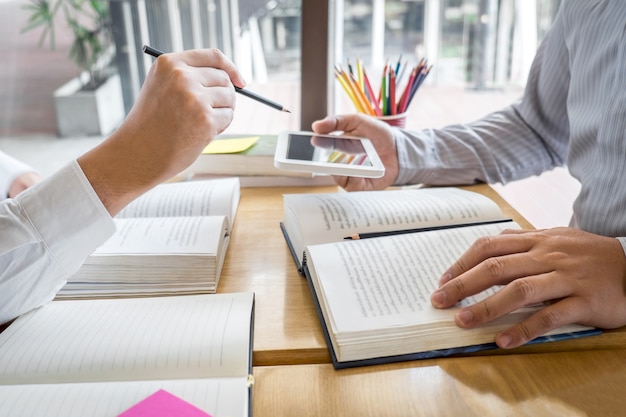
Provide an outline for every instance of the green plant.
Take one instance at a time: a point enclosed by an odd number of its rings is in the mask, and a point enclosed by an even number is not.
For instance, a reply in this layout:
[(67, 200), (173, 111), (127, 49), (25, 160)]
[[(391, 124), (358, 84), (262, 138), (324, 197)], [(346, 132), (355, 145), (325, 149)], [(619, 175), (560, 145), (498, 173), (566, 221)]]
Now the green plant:
[(73, 41), (70, 48), (69, 56), (77, 65), (81, 69), (88, 72), (89, 76), (85, 88), (94, 87), (100, 84), (109, 75), (110, 65), (113, 55), (113, 44), (110, 26), (108, 1), (104, 0), (30, 0), (29, 4), (23, 6), (23, 8), (30, 11), (30, 17), (26, 26), (22, 29), (22, 33), (38, 28), (43, 28), (39, 42), (40, 47), (48, 38), (50, 47), (53, 51), (56, 45), (55, 24), (60, 11), (68, 27), (73, 35)]

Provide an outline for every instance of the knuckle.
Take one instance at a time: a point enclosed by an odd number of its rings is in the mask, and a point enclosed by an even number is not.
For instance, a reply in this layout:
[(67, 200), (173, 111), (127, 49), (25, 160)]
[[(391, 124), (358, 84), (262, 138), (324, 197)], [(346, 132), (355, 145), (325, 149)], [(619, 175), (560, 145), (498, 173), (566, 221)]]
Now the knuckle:
[(510, 287), (517, 300), (528, 301), (533, 300), (536, 292), (535, 286), (526, 280), (522, 279), (518, 279), (510, 283)]
[(188, 71), (184, 67), (178, 66), (172, 66), (170, 70), (170, 74), (169, 79), (176, 85), (184, 85), (188, 83)]
[(533, 338), (534, 338), (532, 333), (530, 329), (526, 323), (520, 323), (517, 327), (518, 332), (521, 336), (522, 342), (524, 343), (531, 340)]
[[(214, 72), (213, 79), (214, 85), (221, 87), (227, 87), (231, 86), (231, 83), (230, 78), (226, 72), (221, 70), (218, 70)], [(234, 91), (232, 93), (234, 96)]]
[(544, 309), (538, 313), (538, 322), (542, 332), (548, 331), (560, 326), (560, 318), (556, 313), (549, 309)]
[(460, 258), (451, 266), (450, 270), (453, 271), (457, 271), (461, 273), (466, 272), (470, 269), (468, 264), (463, 260), (465, 259)]
[(494, 306), (490, 300), (486, 300), (476, 305), (479, 309), (479, 314), (481, 322), (489, 321), (496, 318), (496, 312)]
[(222, 64), (225, 60), (225, 56), (224, 55), (219, 49), (215, 48), (209, 48), (208, 50), (207, 48), (207, 53), (210, 59), (218, 64)]
[(463, 298), (464, 294), (465, 294), (466, 288), (465, 284), (462, 279), (455, 279), (451, 281), (450, 281), (448, 285), (452, 287), (452, 291), (451, 292), (457, 300)]
[(502, 277), (504, 274), (504, 265), (500, 258), (490, 258), (485, 261), (485, 267), (489, 276), (496, 278)]
[(493, 237), (489, 236), (482, 236), (478, 238), (477, 239), (474, 244), (475, 249), (481, 252), (482, 253), (490, 253), (494, 246), (494, 241)]

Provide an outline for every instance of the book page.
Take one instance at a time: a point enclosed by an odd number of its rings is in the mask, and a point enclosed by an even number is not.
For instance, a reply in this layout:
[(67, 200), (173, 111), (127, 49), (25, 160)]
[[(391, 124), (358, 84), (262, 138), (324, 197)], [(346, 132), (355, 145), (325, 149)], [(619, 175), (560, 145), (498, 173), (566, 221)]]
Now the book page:
[(155, 217), (114, 219), (116, 224), (116, 232), (106, 242), (96, 249), (90, 257), (109, 254), (183, 254), (187, 253), (202, 254), (216, 254), (223, 237), (226, 233), (225, 216), (196, 216), (194, 217)]
[(229, 376), (246, 376), (249, 372), (251, 315), (254, 295), (250, 293), (188, 295), (190, 296), (93, 300), (54, 301), (19, 318), (0, 335), (0, 385), (64, 382), (115, 381), (198, 378)]
[(238, 178), (219, 179), (198, 181), (188, 181), (160, 184), (139, 197), (122, 210), (116, 217), (161, 217), (222, 215), (228, 217), (231, 225), (234, 219), (239, 199), (240, 191)]
[(317, 194), (293, 194), (284, 196), (285, 218), (285, 225), (297, 252), (302, 253), (306, 245), (338, 241), (357, 233), (388, 231), (487, 221), (503, 219), (503, 215), (496, 203), (481, 194), (456, 188), (428, 188), (413, 190), (396, 190)]
[(450, 321), (461, 305), (472, 303), (494, 292), (494, 288), (476, 296), (465, 299), (456, 307), (448, 309), (435, 309), (430, 302), (430, 295), (437, 288), (440, 275), (480, 236), (497, 234), (505, 228), (515, 228), (516, 224), (512, 222), (417, 233), (397, 235), (389, 237), (366, 239), (307, 247), (307, 264), (313, 267), (317, 281), (316, 290), (326, 310), (332, 312), (332, 317), (328, 322), (336, 333), (390, 327), (413, 323), (427, 323), (433, 321)]
[(233, 378), (117, 382), (53, 384), (0, 385), (0, 416), (21, 417), (43, 416), (50, 417), (115, 417), (152, 394), (162, 389), (172, 394), (215, 417), (220, 416), (242, 417), (248, 415), (249, 403), (249, 390), (246, 377)]

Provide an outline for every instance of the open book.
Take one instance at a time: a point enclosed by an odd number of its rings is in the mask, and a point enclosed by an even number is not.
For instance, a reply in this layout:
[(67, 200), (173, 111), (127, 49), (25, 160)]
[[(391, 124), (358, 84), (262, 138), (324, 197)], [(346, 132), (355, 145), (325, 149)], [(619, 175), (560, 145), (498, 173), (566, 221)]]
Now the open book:
[[(450, 309), (435, 309), (430, 302), (430, 295), (436, 289), (440, 275), (480, 236), (499, 234), (502, 230), (520, 227), (515, 222), (506, 219), (493, 201), (479, 194), (454, 188), (380, 191), (328, 194), (286, 195), (284, 232), (303, 271), (309, 282), (334, 365), (339, 368), (433, 357), (493, 348), (496, 333), (532, 314), (540, 306), (526, 307), (490, 324), (469, 331), (455, 326), (454, 315), (462, 305), (478, 301), (498, 290), (494, 288), (467, 299)], [(599, 333), (595, 329), (579, 326), (567, 326), (551, 333), (550, 338), (566, 338)]]
[(454, 225), (510, 221), (504, 216), (495, 202), (480, 194), (456, 188), (425, 188), (396, 190), (307, 194), (284, 194), (284, 217), (281, 228), (297, 265), (298, 270), (302, 272), (302, 257), (306, 246), (323, 243), (338, 242), (359, 234), (380, 233), (407, 230), (449, 227)]
[(112, 297), (175, 294), (214, 293), (217, 287), (240, 197), (240, 186), (237, 177), (206, 181), (191, 181), (161, 184), (139, 197), (120, 212), (115, 219), (117, 229), (115, 234), (88, 257), (80, 269), (58, 293), (57, 298)]
[(0, 415), (16, 417), (42, 415), (49, 417), (116, 416), (159, 390), (163, 390), (214, 416), (250, 416), (251, 387), (252, 333), (254, 293), (223, 294), (96, 300), (53, 301), (20, 317), (0, 335)]

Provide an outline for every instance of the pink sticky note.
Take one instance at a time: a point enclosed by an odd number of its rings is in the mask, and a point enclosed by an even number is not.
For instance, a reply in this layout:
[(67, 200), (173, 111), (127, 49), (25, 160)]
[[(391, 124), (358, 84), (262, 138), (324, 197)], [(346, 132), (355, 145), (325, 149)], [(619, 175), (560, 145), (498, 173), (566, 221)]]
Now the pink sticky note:
[(117, 417), (211, 417), (210, 415), (191, 404), (163, 390), (159, 390), (122, 413)]

